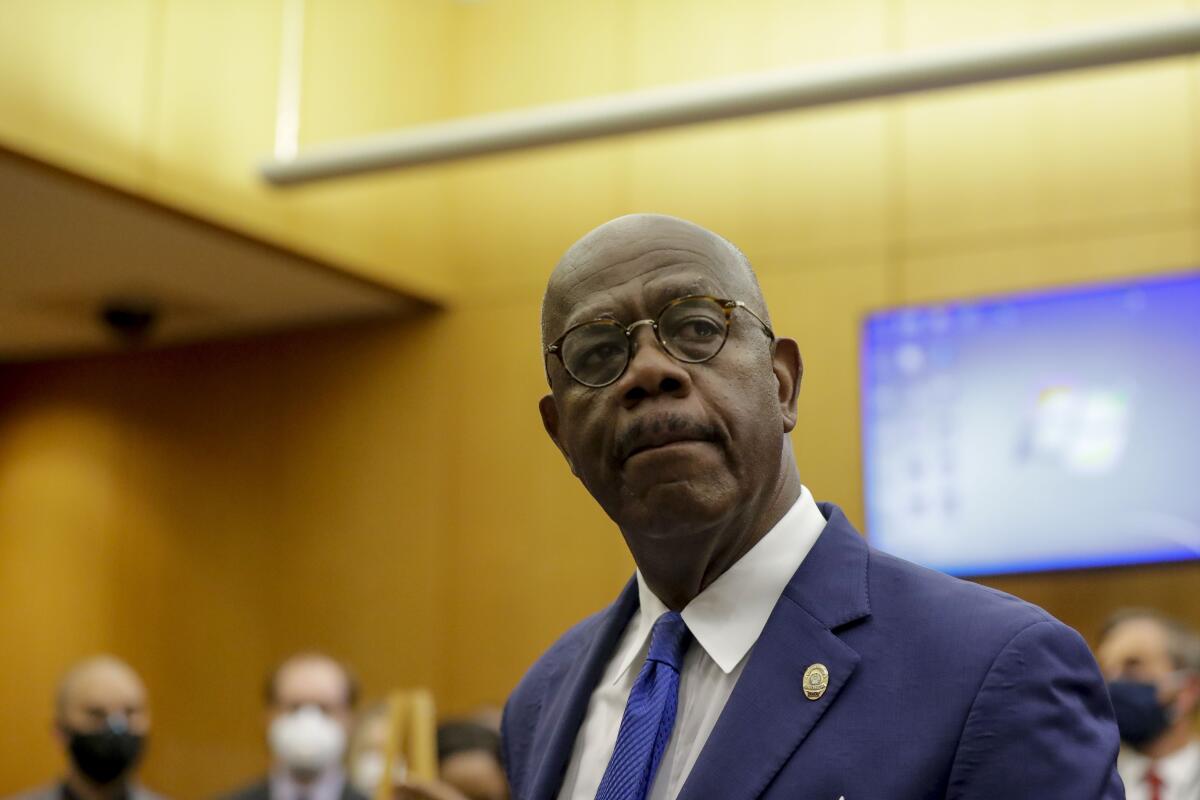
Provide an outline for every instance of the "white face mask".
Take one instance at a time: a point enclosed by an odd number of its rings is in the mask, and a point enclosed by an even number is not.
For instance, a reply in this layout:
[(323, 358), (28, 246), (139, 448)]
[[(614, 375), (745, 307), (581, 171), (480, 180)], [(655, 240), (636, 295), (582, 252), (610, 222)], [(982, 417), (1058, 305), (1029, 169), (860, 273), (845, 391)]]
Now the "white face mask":
[(295, 711), (278, 717), (271, 723), (268, 735), (270, 745), (274, 755), (291, 769), (318, 772), (334, 764), (342, 757), (346, 742), (345, 732), (340, 724), (315, 707), (305, 706)]
[[(384, 756), (382, 752), (373, 750), (364, 752), (357, 756), (352, 767), (352, 781), (358, 790), (368, 797), (374, 796), (382, 778), (385, 770)], [(406, 766), (403, 759), (397, 756), (393, 771), (393, 783), (404, 782), (406, 775)]]

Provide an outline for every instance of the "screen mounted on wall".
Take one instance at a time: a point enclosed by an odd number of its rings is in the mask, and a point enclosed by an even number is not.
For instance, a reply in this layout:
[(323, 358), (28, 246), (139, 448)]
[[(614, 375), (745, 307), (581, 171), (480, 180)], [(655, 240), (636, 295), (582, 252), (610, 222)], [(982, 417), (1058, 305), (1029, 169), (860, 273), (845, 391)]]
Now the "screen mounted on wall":
[(862, 335), (862, 399), (866, 512), (869, 537), (878, 548), (951, 574), (975, 575), (1200, 558), (1200, 273), (1174, 277), (884, 311), (867, 317)]

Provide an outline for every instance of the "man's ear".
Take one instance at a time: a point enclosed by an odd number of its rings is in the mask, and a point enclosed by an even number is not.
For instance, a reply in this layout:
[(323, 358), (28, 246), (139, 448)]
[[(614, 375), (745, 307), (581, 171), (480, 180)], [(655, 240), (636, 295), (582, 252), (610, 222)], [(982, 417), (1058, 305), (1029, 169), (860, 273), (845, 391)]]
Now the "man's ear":
[(547, 394), (539, 400), (539, 409), (543, 423), (545, 429), (556, 446), (565, 458), (572, 473), (578, 477), (574, 464), (560, 437), (559, 430), (559, 418), (556, 404), (552, 394)]
[(789, 338), (779, 338), (775, 341), (772, 353), (773, 369), (777, 380), (778, 396), (785, 432), (792, 432), (798, 420), (797, 402), (803, 374), (803, 363), (797, 342)]
[(1182, 701), (1183, 713), (1189, 716), (1200, 710), (1200, 675), (1191, 674), (1187, 676), (1186, 683), (1180, 693), (1180, 698)]

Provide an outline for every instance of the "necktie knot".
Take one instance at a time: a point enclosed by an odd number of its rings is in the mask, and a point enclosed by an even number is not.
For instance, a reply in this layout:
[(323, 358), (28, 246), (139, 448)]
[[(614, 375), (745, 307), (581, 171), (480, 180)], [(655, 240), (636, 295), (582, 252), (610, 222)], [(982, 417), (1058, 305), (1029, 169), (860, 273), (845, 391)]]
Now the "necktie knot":
[(660, 616), (655, 622), (651, 631), (649, 651), (646, 660), (660, 662), (669, 666), (677, 672), (681, 672), (683, 657), (692, 638), (682, 617), (678, 612), (668, 611)]

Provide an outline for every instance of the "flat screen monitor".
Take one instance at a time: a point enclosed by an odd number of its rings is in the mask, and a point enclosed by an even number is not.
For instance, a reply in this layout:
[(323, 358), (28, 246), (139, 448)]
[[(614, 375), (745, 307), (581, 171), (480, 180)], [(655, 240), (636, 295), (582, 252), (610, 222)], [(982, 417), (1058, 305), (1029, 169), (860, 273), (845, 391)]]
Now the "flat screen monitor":
[(942, 571), (964, 576), (1194, 559), (1200, 556), (1200, 272), (1168, 277), (881, 311), (864, 320), (861, 359), (865, 500), (869, 538), (878, 548)]

